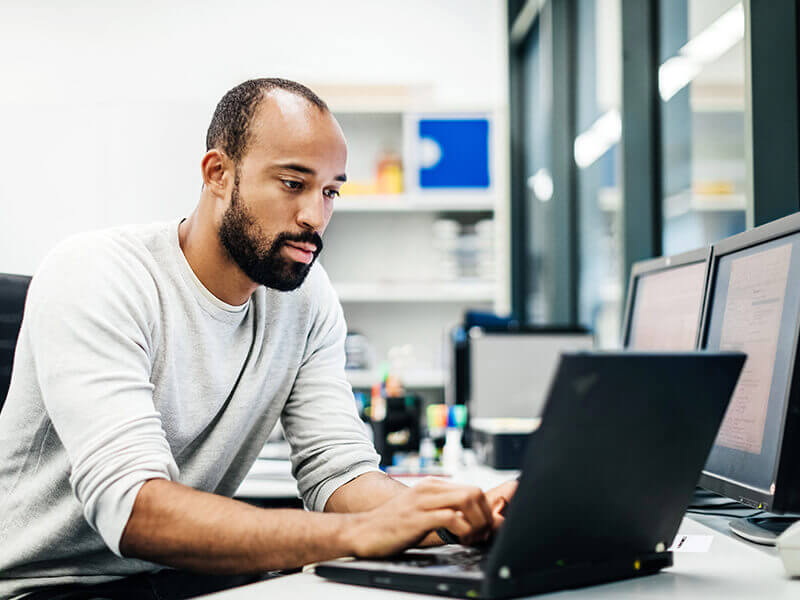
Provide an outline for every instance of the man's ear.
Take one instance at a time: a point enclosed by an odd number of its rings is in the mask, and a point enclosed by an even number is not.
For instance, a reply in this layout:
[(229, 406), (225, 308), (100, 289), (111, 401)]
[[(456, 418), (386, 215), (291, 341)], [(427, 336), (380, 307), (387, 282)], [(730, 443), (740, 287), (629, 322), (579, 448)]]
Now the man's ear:
[(226, 173), (229, 169), (229, 165), (230, 161), (224, 153), (217, 149), (211, 149), (203, 157), (201, 163), (201, 170), (204, 184), (215, 196), (224, 197), (227, 180)]

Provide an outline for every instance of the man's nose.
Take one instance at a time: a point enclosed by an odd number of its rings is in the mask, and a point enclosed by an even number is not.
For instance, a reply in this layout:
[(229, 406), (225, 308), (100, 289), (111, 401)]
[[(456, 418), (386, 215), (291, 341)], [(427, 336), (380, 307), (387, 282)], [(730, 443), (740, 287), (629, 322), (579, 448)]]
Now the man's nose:
[(321, 194), (310, 193), (305, 195), (301, 200), (297, 215), (297, 223), (304, 229), (314, 231), (320, 231), (324, 225), (324, 201)]

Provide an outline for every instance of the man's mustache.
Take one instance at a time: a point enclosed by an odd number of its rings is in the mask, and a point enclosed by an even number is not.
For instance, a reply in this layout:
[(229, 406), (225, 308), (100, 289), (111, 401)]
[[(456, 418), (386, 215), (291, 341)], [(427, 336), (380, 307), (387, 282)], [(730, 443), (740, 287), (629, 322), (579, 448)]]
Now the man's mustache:
[(316, 245), (315, 256), (321, 252), (323, 248), (323, 243), (319, 233), (307, 231), (302, 233), (294, 234), (284, 232), (278, 235), (274, 244), (276, 248), (280, 245), (290, 242), (305, 243)]

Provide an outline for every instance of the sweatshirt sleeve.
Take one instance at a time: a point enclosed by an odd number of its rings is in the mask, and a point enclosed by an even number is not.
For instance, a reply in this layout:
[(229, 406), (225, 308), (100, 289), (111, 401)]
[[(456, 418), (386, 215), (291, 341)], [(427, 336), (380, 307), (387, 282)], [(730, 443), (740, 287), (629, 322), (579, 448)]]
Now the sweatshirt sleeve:
[(366, 427), (358, 416), (351, 386), (345, 376), (345, 357), (344, 346), (346, 327), (341, 305), (322, 268), (316, 265), (320, 272), (313, 290), (315, 313), (303, 359), (291, 393), (281, 417), (284, 430), (292, 451), (292, 469), (305, 505), (312, 510), (322, 511), (331, 495), (337, 488), (364, 473), (378, 470), (379, 458), (368, 435)]
[(153, 386), (150, 381), (152, 341), (151, 327), (154, 305), (152, 287), (145, 268), (114, 242), (97, 235), (69, 241), (58, 247), (45, 261), (32, 281), (26, 306), (26, 312), (36, 374), (48, 415), (68, 455), (71, 469), (70, 483), (87, 521), (115, 554), (120, 555), (119, 542), (130, 515), (137, 493), (144, 482), (154, 478), (177, 479), (178, 471), (152, 399)]

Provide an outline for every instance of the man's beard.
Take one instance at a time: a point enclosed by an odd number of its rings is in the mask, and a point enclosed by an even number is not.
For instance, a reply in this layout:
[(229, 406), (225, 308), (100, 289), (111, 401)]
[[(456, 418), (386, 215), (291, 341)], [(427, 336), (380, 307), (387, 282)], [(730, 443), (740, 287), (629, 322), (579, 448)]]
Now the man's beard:
[[(281, 291), (290, 291), (300, 287), (322, 249), (322, 240), (316, 232), (306, 231), (299, 234), (281, 233), (270, 239), (260, 234), (260, 228), (239, 198), (239, 175), (237, 169), (230, 204), (224, 214), (218, 233), (221, 241), (229, 256), (253, 282)], [(313, 243), (317, 248), (310, 263), (305, 264), (285, 257), (280, 253), (286, 242)]]

